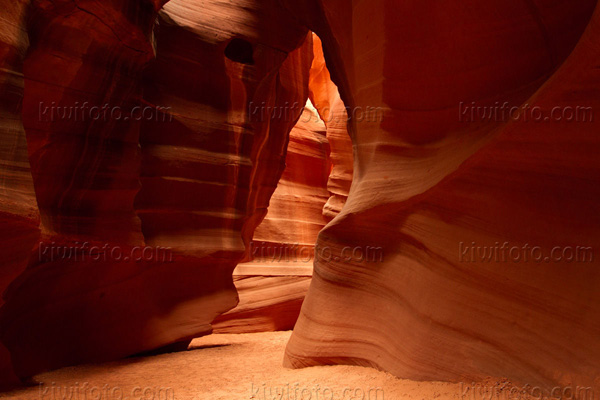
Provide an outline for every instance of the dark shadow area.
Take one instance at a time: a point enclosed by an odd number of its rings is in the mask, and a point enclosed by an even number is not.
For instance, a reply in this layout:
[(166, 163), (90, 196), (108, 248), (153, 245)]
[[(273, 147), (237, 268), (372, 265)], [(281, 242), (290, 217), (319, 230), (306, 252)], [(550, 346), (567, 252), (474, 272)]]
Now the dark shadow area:
[(225, 56), (231, 60), (237, 62), (248, 65), (254, 65), (253, 50), (252, 44), (243, 39), (237, 38), (233, 38), (230, 42), (225, 49)]

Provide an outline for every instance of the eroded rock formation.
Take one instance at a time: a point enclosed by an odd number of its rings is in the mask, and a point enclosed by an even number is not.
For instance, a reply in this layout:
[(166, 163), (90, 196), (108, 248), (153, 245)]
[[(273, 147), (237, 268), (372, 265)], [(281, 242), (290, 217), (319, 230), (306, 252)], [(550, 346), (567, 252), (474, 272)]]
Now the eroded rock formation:
[(309, 96), (311, 100), (290, 136), (286, 161), (286, 169), (270, 202), (268, 214), (255, 232), (252, 248), (252, 261), (238, 266), (234, 272), (234, 281), (240, 297), (238, 306), (216, 319), (213, 324), (215, 333), (229, 333), (254, 332), (291, 329), (295, 324), (310, 282), (317, 235), (326, 222), (334, 218), (341, 210), (346, 200), (351, 185), (353, 166), (352, 143), (347, 131), (347, 113), (337, 87), (331, 80), (325, 61), (320, 38), (313, 33), (314, 56), (310, 72)]
[[(327, 128), (327, 138), (330, 145), (330, 156), (332, 167), (327, 187), (331, 195), (323, 209), (323, 215), (330, 220), (340, 213), (346, 201), (351, 186), (353, 173), (353, 149), (347, 126), (348, 117), (347, 110), (340, 96), (338, 88), (332, 80), (325, 61), (321, 40), (317, 35), (313, 33), (314, 57), (311, 68), (309, 88), (311, 100), (315, 105)], [(373, 113), (367, 118), (378, 118), (377, 113)]]
[[(285, 363), (292, 368), (338, 362), (374, 366), (404, 378), (461, 381), (494, 376), (532, 385), (583, 385), (600, 390), (600, 325), (599, 258), (592, 253), (600, 237), (599, 121), (588, 113), (600, 110), (600, 11), (595, 0), (396, 1), (278, 0), (231, 2), (172, 0), (164, 7), (161, 1), (32, 0), (2, 3), (0, 94), (0, 215), (2, 227), (0, 291), (18, 274), (5, 293), (0, 316), (0, 339), (10, 351), (17, 374), (23, 378), (48, 368), (117, 358), (177, 343), (211, 331), (210, 321), (237, 304), (231, 273), (238, 261), (250, 259), (252, 234), (264, 216), (283, 169), (288, 134), (298, 118), (252, 118), (252, 106), (267, 110), (307, 100), (312, 51), (309, 28), (322, 38), (327, 66), (340, 93), (339, 99), (329, 83), (311, 87), (310, 96), (326, 124), (332, 115), (350, 114), (347, 126), (327, 124), (334, 172), (320, 198), (325, 218), (333, 220), (319, 233), (317, 257), (310, 289), (286, 352)], [(143, 262), (107, 257), (114, 247), (129, 255), (137, 245), (171, 251), (171, 262)], [(575, 261), (543, 260), (557, 247), (589, 251)], [(106, 117), (104, 106), (124, 117), (142, 105), (158, 118), (141, 120)], [(295, 301), (308, 279), (301, 279), (277, 304)], [(349, 130), (355, 159), (350, 189), (350, 157), (338, 156), (351, 147), (343, 138)], [(326, 78), (322, 63), (313, 65), (313, 83)], [(278, 234), (276, 206), (265, 230)], [(263, 324), (252, 314), (262, 306), (249, 304), (249, 323)], [(9, 374), (4, 349), (0, 347), (0, 370)], [(257, 279), (238, 279), (253, 294)], [(317, 201), (300, 201), (312, 217)], [(282, 280), (263, 280), (267, 291)], [(374, 258), (364, 258), (370, 248), (381, 252)]]
[[(16, 371), (22, 378), (46, 369), (85, 362), (113, 359), (187, 340), (211, 332), (210, 321), (238, 303), (231, 276), (234, 267), (248, 250), (253, 231), (266, 213), (268, 201), (283, 170), (287, 136), (300, 114), (251, 121), (249, 111), (251, 102), (275, 107), (294, 102), (305, 103), (308, 96), (308, 76), (312, 58), (312, 42), (307, 30), (285, 15), (273, 1), (240, 8), (212, 2), (172, 1), (154, 22), (160, 4), (142, 2), (34, 1), (30, 10), (29, 33), (31, 44), (25, 63), (25, 97), (23, 112), (34, 184), (43, 224), (43, 239), (31, 259), (31, 267), (10, 285), (0, 317), (2, 342), (10, 349)], [(162, 249), (161, 257), (140, 262), (132, 257), (144, 248)], [(150, 108), (151, 118), (137, 114)], [(229, 24), (223, 23), (223, 15), (230, 16)]]
[[(3, 12), (0, 16), (0, 227), (0, 294), (24, 270), (39, 235), (39, 213), (37, 207), (29, 164), (26, 139), (20, 113), (23, 94), (23, 61), (29, 42), (25, 24), (25, 12), (28, 1), (0, 1)], [(10, 364), (8, 351), (0, 342), (0, 387), (17, 381)], [(0, 296), (0, 306), (5, 302)]]
[(318, 246), (328, 246), (338, 254), (345, 248), (382, 247), (384, 262), (317, 260), (311, 285), (286, 353), (286, 365), (296, 367), (332, 363), (346, 363), (375, 366), (401, 377), (422, 380), (468, 380), (494, 376), (548, 388), (558, 384), (598, 385), (600, 368), (598, 258), (584, 262), (534, 262), (531, 256), (518, 262), (487, 261), (463, 254), (460, 245), (522, 247), (526, 244), (549, 256), (554, 246), (595, 247), (600, 236), (598, 119), (584, 121), (527, 121), (525, 116), (508, 120), (496, 117), (467, 120), (460, 103), (499, 108), (503, 105), (539, 107), (549, 119), (552, 108), (586, 106), (599, 110), (600, 9), (593, 14), (596, 1), (500, 1), (424, 2), (319, 0), (306, 2), (284, 1), (292, 11), (323, 39), (329, 67), (347, 106), (353, 108), (381, 107), (386, 111), (381, 122), (350, 122), (356, 157), (354, 182), (342, 213), (320, 233)]
[[(298, 122), (291, 132), (286, 157), (286, 168), (270, 201), (268, 214), (255, 231), (251, 246), (252, 261), (240, 264), (234, 272), (234, 281), (240, 297), (239, 306), (214, 320), (215, 332), (241, 333), (292, 329), (296, 321), (312, 275), (312, 257), (318, 232), (325, 226), (326, 220), (321, 212), (329, 196), (327, 183), (331, 168), (325, 125), (310, 102), (308, 101)], [(277, 109), (277, 114), (286, 111)], [(294, 105), (301, 108), (305, 105)]]
[(15, 281), (5, 295), (6, 303), (1, 314), (2, 340), (10, 350), (16, 371), (21, 376), (28, 376), (40, 370), (106, 357), (123, 356), (127, 343), (127, 329), (120, 328), (116, 301), (127, 307), (126, 297), (113, 296), (127, 279), (135, 275), (138, 264), (82, 261), (70, 254), (60, 257), (52, 254), (55, 246), (72, 249), (85, 246), (104, 245), (130, 247), (143, 241), (133, 206), (133, 199), (139, 188), (137, 172), (139, 162), (138, 141), (139, 123), (105, 118), (86, 112), (104, 106), (130, 108), (141, 92), (139, 82), (143, 66), (152, 58), (152, 48), (148, 40), (154, 18), (154, 7), (149, 3), (130, 2), (126, 4), (64, 1), (57, 2), (35, 1), (28, 10), (28, 29), (30, 44), (24, 65), (25, 91), (22, 115), (26, 131), (32, 175), (43, 226), (42, 241), (30, 259), (30, 268)]

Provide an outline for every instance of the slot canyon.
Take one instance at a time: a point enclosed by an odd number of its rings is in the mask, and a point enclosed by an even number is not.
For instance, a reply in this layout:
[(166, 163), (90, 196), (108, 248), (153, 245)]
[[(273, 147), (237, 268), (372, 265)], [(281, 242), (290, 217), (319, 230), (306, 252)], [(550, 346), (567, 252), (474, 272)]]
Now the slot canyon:
[(0, 399), (237, 399), (592, 400), (600, 398), (600, 154), (600, 26), (600, 8), (595, 0), (0, 0)]

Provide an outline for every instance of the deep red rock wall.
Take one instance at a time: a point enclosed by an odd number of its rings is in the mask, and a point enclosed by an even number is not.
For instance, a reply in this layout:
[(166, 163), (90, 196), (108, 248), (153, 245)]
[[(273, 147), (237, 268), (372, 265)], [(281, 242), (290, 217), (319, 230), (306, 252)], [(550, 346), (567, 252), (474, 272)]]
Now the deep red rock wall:
[[(258, 27), (230, 25), (231, 31), (223, 31), (221, 25), (215, 26), (215, 16), (225, 12), (221, 4), (197, 6), (192, 2), (175, 1), (168, 4), (160, 16), (156, 33), (158, 59), (149, 69), (146, 77), (145, 100), (152, 104), (166, 105), (173, 119), (163, 123), (145, 122), (142, 128), (142, 189), (137, 198), (136, 207), (147, 242), (176, 248), (180, 245), (200, 256), (216, 251), (244, 252), (256, 225), (264, 218), (269, 200), (281, 175), (288, 137), (280, 132), (289, 132), (300, 115), (301, 107), (291, 109), (287, 116), (274, 115), (272, 110), (294, 103), (303, 104), (307, 96), (308, 64), (313, 59), (310, 37), (303, 48), (288, 55), (300, 42), (301, 30), (286, 38), (275, 35), (279, 25), (265, 28), (270, 32), (258, 32)], [(227, 45), (233, 38), (244, 40), (254, 45), (254, 59), (251, 64), (234, 62), (223, 56)], [(249, 10), (239, 10), (238, 18), (249, 23), (264, 6)], [(192, 26), (183, 25), (189, 23), (190, 13), (194, 16)]]
[(138, 135), (139, 123), (96, 118), (84, 110), (102, 106), (132, 108), (141, 92), (139, 82), (142, 68), (152, 57), (152, 49), (148, 40), (154, 16), (153, 7), (148, 3), (49, 2), (36, 0), (29, 9), (28, 26), (30, 45), (24, 65), (25, 91), (22, 115), (26, 131), (32, 175), (43, 226), (42, 241), (30, 259), (30, 268), (15, 281), (5, 295), (6, 303), (1, 312), (2, 340), (11, 351), (15, 369), (21, 377), (41, 370), (85, 361), (126, 355), (128, 328), (117, 326), (120, 312), (113, 307), (119, 302), (125, 302), (123, 297), (112, 296), (119, 284), (133, 275), (138, 266), (121, 263), (76, 261), (72, 254), (57, 259), (46, 251), (53, 244), (69, 247), (104, 245), (128, 247), (144, 243), (133, 208), (133, 199), (139, 188), (137, 172), (139, 164)]
[[(28, 26), (31, 43), (25, 63), (25, 97), (23, 112), (32, 174), (43, 225), (43, 239), (31, 257), (31, 267), (11, 284), (0, 314), (2, 342), (10, 349), (15, 369), (21, 377), (65, 365), (114, 359), (187, 340), (211, 332), (211, 320), (238, 303), (230, 272), (247, 252), (254, 229), (264, 217), (270, 197), (283, 170), (285, 145), (300, 112), (285, 119), (250, 120), (250, 103), (278, 106), (295, 101), (305, 103), (308, 96), (308, 76), (312, 58), (312, 43), (306, 29), (284, 15), (275, 4), (258, 4), (251, 7), (229, 7), (221, 4), (174, 1), (161, 12), (155, 29), (155, 16), (161, 4), (138, 2), (33, 2)], [(154, 258), (141, 262), (132, 258), (146, 248), (158, 252)], [(220, 22), (224, 12), (235, 15), (227, 26)], [(229, 46), (233, 38), (250, 44), (249, 54), (245, 44)], [(149, 113), (140, 118), (140, 107)], [(119, 118), (109, 113), (117, 108)]]
[(600, 9), (591, 17), (597, 1), (570, 2), (564, 1), (370, 2), (325, 0), (284, 3), (323, 39), (328, 66), (347, 106), (385, 108), (384, 120), (374, 123), (352, 121), (350, 125), (356, 156), (353, 185), (342, 213), (320, 233), (318, 245), (334, 249), (376, 247), (383, 249), (383, 258), (373, 262), (316, 261), (311, 286), (286, 352), (286, 365), (296, 367), (334, 363), (372, 365), (407, 379), (464, 381), (493, 376), (533, 385), (597, 385), (600, 368), (598, 258), (584, 262), (533, 262), (531, 256), (518, 262), (486, 261), (464, 257), (460, 245), (534, 247), (548, 257), (554, 246), (596, 247), (600, 236), (598, 144), (598, 119), (588, 122), (504, 120), (461, 121), (460, 103), (494, 106), (504, 104), (538, 106), (548, 115), (554, 107), (586, 106), (598, 110)]
[[(0, 16), (0, 224), (0, 293), (4, 292), (10, 282), (24, 270), (39, 235), (39, 216), (28, 159), (27, 144), (20, 113), (23, 95), (23, 61), (29, 42), (25, 24), (28, 1), (1, 1), (0, 6), (4, 12)], [(0, 388), (17, 381), (10, 364), (8, 351), (0, 342)], [(0, 306), (5, 302), (0, 296)]]
[[(215, 16), (226, 12), (223, 5), (217, 4), (196, 9), (193, 2), (170, 2), (160, 16), (156, 30), (158, 58), (148, 71), (146, 78), (145, 98), (149, 103), (168, 105), (173, 119), (167, 123), (146, 122), (142, 127), (142, 189), (137, 197), (136, 206), (147, 243), (170, 247), (194, 256), (208, 268), (214, 269), (213, 261), (205, 255), (217, 253), (218, 257), (229, 259), (224, 274), (230, 278), (233, 268), (245, 253), (254, 229), (266, 213), (270, 198), (282, 173), (288, 138), (285, 134), (294, 126), (308, 95), (308, 68), (312, 59), (312, 42), (310, 36), (300, 49), (288, 54), (295, 44), (274, 33), (279, 26), (268, 27), (269, 33), (261, 33), (242, 25), (230, 25), (231, 32), (222, 32), (220, 24), (215, 25)], [(227, 45), (233, 39), (240, 39), (254, 44), (254, 59), (248, 64), (235, 62), (223, 56)], [(234, 289), (230, 287), (229, 302), (220, 307), (211, 304), (219, 313), (233, 307), (237, 298)], [(251, 23), (257, 10), (239, 10), (238, 18)], [(194, 12), (194, 26), (185, 26), (190, 12)], [(324, 224), (312, 229), (316, 233)]]
[[(210, 332), (212, 320), (238, 302), (230, 275), (238, 261), (251, 259), (253, 232), (267, 214), (268, 204), (283, 171), (288, 134), (298, 118), (257, 118), (253, 110), (306, 101), (313, 50), (307, 28), (321, 36), (327, 65), (346, 108), (331, 93), (329, 84), (309, 94), (327, 123), (324, 103), (331, 105), (331, 113), (352, 116), (346, 127), (328, 125), (334, 173), (329, 180), (324, 217), (333, 219), (319, 234), (317, 247), (329, 249), (329, 259), (317, 258), (309, 292), (286, 352), (285, 364), (296, 367), (340, 362), (378, 367), (401, 377), (422, 380), (469, 381), (492, 376), (548, 388), (558, 384), (600, 387), (600, 325), (599, 258), (575, 261), (543, 260), (556, 248), (596, 248), (600, 234), (599, 122), (584, 112), (600, 110), (600, 11), (595, 0), (504, 0), (445, 2), (410, 1), (272, 0), (234, 4), (208, 1), (172, 0), (155, 19), (162, 2), (34, 0), (24, 19), (27, 2), (3, 3), (0, 86), (0, 214), (3, 240), (0, 290), (20, 273), (5, 292), (0, 317), (0, 339), (10, 351), (16, 372), (22, 377), (60, 366), (118, 358), (176, 343)], [(127, 255), (137, 245), (171, 250), (171, 263), (105, 259), (115, 246)], [(169, 121), (90, 118), (90, 108), (106, 106), (128, 115), (138, 105)], [(355, 158), (351, 188), (349, 158), (336, 156), (345, 129), (350, 133)], [(480, 258), (483, 246), (507, 256), (504, 245), (521, 250), (517, 262)], [(522, 110), (516, 118), (478, 115), (477, 106), (502, 112), (504, 105)], [(551, 110), (572, 110), (586, 108), (576, 120), (552, 120)], [(344, 259), (346, 249), (378, 251), (372, 259)], [(66, 257), (47, 252), (48, 245), (78, 249)], [(304, 278), (280, 302), (295, 301)], [(0, 369), (10, 378), (4, 349), (0, 347)], [(58, 106), (70, 113), (83, 107), (89, 118), (81, 120)], [(531, 120), (535, 106), (550, 119)], [(364, 118), (372, 108), (378, 110), (374, 118)], [(253, 317), (252, 304), (247, 322), (260, 323)], [(38, 217), (42, 223), (41, 244), (38, 238)], [(253, 278), (238, 282), (252, 287)]]

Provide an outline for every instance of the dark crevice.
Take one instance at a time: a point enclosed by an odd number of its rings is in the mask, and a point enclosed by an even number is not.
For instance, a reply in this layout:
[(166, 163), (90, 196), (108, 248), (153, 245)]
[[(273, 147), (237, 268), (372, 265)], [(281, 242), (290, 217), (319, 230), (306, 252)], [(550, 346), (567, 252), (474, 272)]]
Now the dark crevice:
[(237, 38), (233, 38), (230, 42), (225, 49), (225, 56), (231, 60), (240, 63), (248, 65), (254, 65), (253, 53), (253, 49), (252, 44), (247, 41), (243, 39)]

